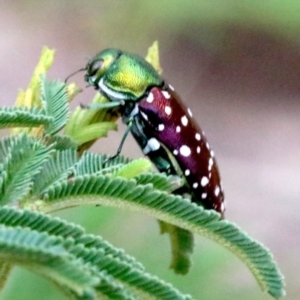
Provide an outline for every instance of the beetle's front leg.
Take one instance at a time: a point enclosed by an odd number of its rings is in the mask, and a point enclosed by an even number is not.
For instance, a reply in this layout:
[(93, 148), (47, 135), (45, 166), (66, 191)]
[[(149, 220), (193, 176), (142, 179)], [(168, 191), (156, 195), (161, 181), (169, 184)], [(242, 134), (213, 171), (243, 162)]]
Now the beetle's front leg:
[(125, 141), (131, 129), (133, 123), (133, 119), (132, 119), (128, 122), (126, 130), (122, 138), (116, 153), (114, 155), (107, 157), (104, 161), (102, 165), (104, 166), (106, 164), (110, 161), (116, 158), (120, 155), (121, 152)]

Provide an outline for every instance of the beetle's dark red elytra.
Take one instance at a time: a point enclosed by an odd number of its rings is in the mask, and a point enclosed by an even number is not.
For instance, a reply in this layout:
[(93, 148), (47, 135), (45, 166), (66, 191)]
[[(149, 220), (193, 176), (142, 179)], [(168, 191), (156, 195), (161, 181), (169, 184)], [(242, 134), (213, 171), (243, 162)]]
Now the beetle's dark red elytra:
[(213, 209), (223, 214), (225, 209), (224, 200), (224, 195), (219, 173), (213, 150), (211, 150), (210, 146), (203, 132), (194, 119), (191, 110), (185, 107), (178, 95), (171, 88), (167, 87), (163, 89), (155, 87), (149, 91), (148, 96), (140, 101), (138, 105), (141, 117), (144, 121), (144, 130), (147, 134), (151, 134), (158, 142), (166, 147), (175, 158), (188, 184), (196, 202), (203, 204), (206, 209)]

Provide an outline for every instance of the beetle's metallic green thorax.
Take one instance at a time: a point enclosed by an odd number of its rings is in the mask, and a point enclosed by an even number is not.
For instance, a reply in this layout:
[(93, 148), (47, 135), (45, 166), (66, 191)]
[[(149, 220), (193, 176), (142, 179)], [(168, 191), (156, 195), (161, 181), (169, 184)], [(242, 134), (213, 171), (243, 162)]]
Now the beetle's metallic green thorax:
[(87, 66), (87, 72), (85, 79), (88, 83), (98, 88), (109, 98), (114, 101), (127, 100), (136, 100), (142, 97), (151, 87), (156, 86), (158, 87), (163, 85), (163, 80), (151, 65), (139, 56), (122, 52), (116, 49), (107, 49), (97, 54), (94, 58), (90, 60)]

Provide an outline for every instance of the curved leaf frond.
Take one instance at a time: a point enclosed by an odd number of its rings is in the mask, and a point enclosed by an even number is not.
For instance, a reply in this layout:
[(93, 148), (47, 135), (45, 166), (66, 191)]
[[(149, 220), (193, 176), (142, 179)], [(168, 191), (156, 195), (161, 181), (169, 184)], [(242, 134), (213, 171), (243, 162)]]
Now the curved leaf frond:
[(81, 244), (88, 248), (101, 248), (105, 254), (131, 264), (136, 268), (140, 269), (144, 269), (143, 266), (132, 257), (124, 253), (124, 250), (116, 248), (100, 237), (90, 234), (85, 234), (84, 230), (81, 226), (67, 222), (59, 218), (55, 218), (44, 214), (28, 210), (20, 210), (10, 207), (5, 206), (0, 208), (0, 224), (8, 226), (15, 226), (26, 227), (39, 232), (45, 232), (51, 235), (58, 236), (65, 239), (70, 238), (74, 239), (77, 244)]
[(43, 105), (47, 115), (52, 116), (52, 121), (49, 125), (45, 127), (45, 134), (54, 134), (60, 130), (66, 123), (69, 115), (69, 110), (68, 97), (66, 85), (62, 82), (58, 81), (47, 81), (44, 75), (41, 78), (41, 97)]
[[(112, 167), (117, 165), (126, 164), (132, 161), (132, 159), (121, 156), (119, 156), (117, 157), (112, 160), (108, 160), (105, 164), (105, 168), (107, 168)], [(104, 159), (105, 157), (105, 159), (109, 157), (109, 156), (104, 155), (106, 156), (103, 156)]]
[(65, 180), (73, 173), (73, 167), (77, 160), (77, 150), (65, 150), (63, 151), (56, 151), (55, 156), (53, 156), (48, 160), (44, 164), (40, 173), (36, 174), (33, 179), (32, 194), (38, 196), (45, 192), (48, 188), (56, 182), (60, 181)]
[(10, 127), (37, 127), (42, 125), (47, 126), (54, 119), (50, 116), (45, 115), (45, 112), (39, 108), (35, 108), (17, 107), (2, 107), (0, 110), (0, 129)]
[(4, 205), (5, 204), (22, 199), (29, 191), (32, 184), (32, 177), (39, 172), (43, 163), (51, 156), (51, 149), (38, 141), (23, 134), (24, 135), (14, 136), (1, 142), (0, 158), (5, 154), (6, 154), (2, 162), (0, 178), (1, 178), (0, 195), (0, 204)]
[(168, 175), (164, 173), (151, 172), (146, 173), (148, 172), (137, 175), (133, 178), (137, 181), (137, 184), (144, 185), (148, 184), (152, 184), (154, 188), (161, 191), (172, 192), (176, 190), (182, 186), (183, 184), (183, 179), (178, 176)]
[(105, 161), (106, 156), (103, 156), (99, 154), (96, 154), (88, 152), (84, 152), (77, 163), (74, 166), (74, 174), (75, 176), (79, 176), (87, 174), (95, 174), (99, 173), (102, 169), (103, 162)]
[(74, 290), (78, 294), (83, 294), (85, 290), (91, 290), (91, 287), (97, 284), (98, 280), (93, 274), (93, 272), (79, 260), (74, 257), (62, 246), (62, 242), (60, 238), (52, 236), (25, 228), (17, 227), (9, 227), (2, 225), (0, 227), (0, 258), (12, 264), (17, 264), (26, 266), (28, 268), (49, 278), (60, 285), (64, 285)]
[(144, 269), (143, 266), (132, 257), (124, 253), (124, 250), (116, 248), (100, 237), (90, 234), (85, 234), (84, 230), (81, 226), (67, 222), (59, 218), (56, 218), (43, 214), (29, 210), (20, 210), (10, 207), (5, 206), (0, 208), (0, 224), (12, 227), (17, 227), (16, 226), (29, 228), (36, 231), (48, 233), (50, 235), (58, 236), (64, 239), (71, 238), (75, 240), (77, 244), (82, 244), (86, 248), (93, 248), (102, 249), (105, 254), (131, 264), (134, 267), (140, 269)]
[(176, 299), (180, 300), (187, 299), (191, 299), (191, 297), (187, 295), (183, 295), (176, 289), (158, 278), (147, 273), (143, 270), (134, 268), (131, 264), (127, 263), (116, 258), (114, 258), (109, 255), (104, 255), (104, 252), (94, 248), (87, 249), (79, 245), (68, 250), (74, 255), (85, 261), (90, 263), (97, 267), (100, 270), (104, 270), (127, 287), (135, 294), (137, 294), (143, 299)]
[(118, 260), (123, 262), (129, 264), (136, 269), (143, 270), (144, 270), (144, 268), (142, 264), (138, 262), (135, 258), (125, 253), (123, 249), (119, 249), (113, 246), (109, 243), (101, 238), (100, 236), (96, 236), (91, 234), (85, 234), (76, 240), (78, 244), (82, 244), (87, 248), (93, 248), (100, 249), (100, 248), (104, 251), (105, 255), (107, 255), (114, 259), (118, 259)]
[(77, 148), (78, 144), (73, 140), (70, 137), (62, 135), (57, 134), (52, 136), (50, 135), (45, 136), (44, 139), (47, 144), (48, 145), (52, 145), (53, 149), (60, 151), (67, 150), (77, 150)]
[(96, 174), (110, 174), (121, 168), (126, 164), (132, 161), (130, 159), (119, 156), (115, 159), (106, 161), (109, 157), (106, 155), (97, 154), (88, 152), (84, 152), (79, 161), (75, 164), (74, 169), (74, 175), (77, 176)]
[(134, 178), (134, 177), (139, 175), (145, 172), (149, 172), (153, 169), (152, 164), (148, 159), (144, 158), (139, 158), (141, 159), (136, 159), (123, 165), (112, 172), (111, 176), (114, 177), (120, 177), (128, 179)]
[(29, 210), (21, 210), (11, 207), (5, 206), (0, 208), (0, 224), (4, 225), (8, 227), (18, 227), (29, 228), (36, 231), (48, 233), (49, 235), (58, 236), (62, 238), (71, 238), (76, 239), (81, 238), (84, 233), (84, 229), (80, 226), (75, 224), (70, 223), (59, 218), (53, 217), (43, 214)]
[(97, 295), (98, 295), (100, 299), (106, 297), (109, 299), (132, 300), (138, 300), (138, 298), (121, 284), (112, 276), (107, 274), (107, 272), (103, 271), (99, 273), (100, 281), (100, 282), (96, 287)]
[(156, 218), (201, 235), (213, 240), (230, 250), (242, 260), (249, 268), (258, 282), (263, 291), (269, 292), (273, 297), (278, 298), (284, 295), (283, 278), (270, 252), (263, 246), (251, 238), (234, 224), (224, 220), (220, 220), (220, 214), (212, 210), (207, 210), (179, 196), (169, 195), (163, 192), (153, 191), (152, 187), (147, 185), (145, 186), (137, 185), (135, 180), (127, 180), (120, 178), (111, 178), (107, 176), (92, 176), (77, 177), (73, 182), (64, 182), (50, 189), (45, 198), (44, 206), (39, 207), (44, 211), (64, 208), (70, 206), (74, 206), (84, 203), (97, 204), (125, 208), (146, 213)]
[[(91, 294), (89, 289), (81, 290), (74, 289), (73, 283), (77, 282), (81, 286), (95, 286), (97, 292), (115, 299), (113, 295), (118, 295), (123, 299), (134, 299), (134, 295), (143, 295), (142, 299), (190, 299), (190, 297), (183, 295), (173, 287), (159, 279), (145, 272), (143, 266), (121, 250), (115, 248), (99, 237), (85, 234), (82, 228), (56, 218), (52, 218), (40, 213), (25, 210), (21, 211), (10, 207), (2, 207), (0, 211), (0, 243), (0, 258), (5, 256), (9, 262), (12, 257), (8, 257), (6, 252), (2, 253), (9, 246), (9, 253), (14, 253), (14, 246), (18, 255), (13, 263), (25, 264), (29, 268), (44, 275), (48, 272), (51, 279), (56, 280), (58, 284), (66, 286), (65, 290), (72, 294), (75, 290), (76, 295), (82, 295), (84, 291), (87, 295)], [(1, 234), (1, 229), (11, 232), (18, 232), (7, 237)], [(95, 282), (95, 275), (99, 279)], [(83, 272), (82, 277), (78, 272)], [(3, 236), (3, 246), (1, 243)]]

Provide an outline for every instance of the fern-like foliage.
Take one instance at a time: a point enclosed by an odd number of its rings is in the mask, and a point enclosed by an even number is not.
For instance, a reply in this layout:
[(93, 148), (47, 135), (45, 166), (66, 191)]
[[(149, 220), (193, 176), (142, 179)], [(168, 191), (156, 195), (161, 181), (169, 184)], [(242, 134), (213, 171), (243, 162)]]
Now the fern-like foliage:
[(45, 113), (43, 109), (37, 108), (15, 107), (4, 107), (0, 109), (0, 128), (17, 127), (37, 127), (42, 125), (46, 126), (52, 122), (53, 118)]
[(66, 85), (64, 83), (57, 81), (46, 81), (45, 75), (41, 77), (41, 98), (42, 104), (47, 114), (52, 117), (52, 121), (45, 127), (45, 134), (53, 134), (57, 132), (64, 127), (67, 121), (69, 115), (68, 98)]
[(75, 176), (79, 176), (87, 174), (95, 174), (99, 173), (103, 171), (103, 165), (106, 158), (106, 156), (99, 155), (94, 153), (84, 152), (79, 161), (75, 164), (74, 169), (74, 174)]
[(65, 150), (76, 150), (77, 152), (77, 148), (78, 144), (70, 137), (63, 135), (61, 135), (57, 134), (52, 136), (50, 135), (45, 135), (44, 138), (46, 144), (48, 145), (52, 145), (52, 147), (56, 150), (60, 151)]
[(169, 176), (164, 175), (166, 174), (160, 173), (147, 172), (135, 176), (136, 183), (139, 184), (144, 185), (148, 184), (152, 184), (154, 188), (162, 191), (171, 192), (175, 191), (183, 185), (183, 180), (179, 177), (171, 175)]
[(66, 293), (76, 295), (76, 299), (96, 299), (97, 295), (102, 295), (114, 300), (117, 294), (120, 299), (135, 299), (139, 295), (143, 295), (143, 299), (192, 299), (188, 296), (184, 295), (161, 280), (145, 272), (144, 267), (122, 251), (114, 247), (99, 237), (91, 235), (87, 235), (81, 227), (56, 218), (52, 218), (43, 214), (26, 210), (22, 211), (3, 206), (0, 210), (0, 258), (12, 264), (19, 264), (46, 276), (61, 286)]
[(283, 278), (276, 265), (269, 251), (259, 243), (252, 239), (234, 224), (224, 220), (220, 220), (220, 215), (212, 210), (206, 210), (200, 207), (186, 199), (157, 190), (153, 190), (153, 186), (149, 184), (145, 185), (141, 185), (137, 184), (136, 180), (129, 180), (107, 176), (88, 175), (74, 178), (74, 181), (69, 181), (56, 185), (49, 189), (44, 199), (44, 206), (40, 208), (47, 212), (47, 205), (52, 209), (62, 209), (63, 206), (71, 207), (85, 203), (103, 205), (124, 208), (135, 211), (140, 211), (161, 220), (209, 238), (227, 248), (240, 258), (249, 268), (264, 291), (268, 291), (271, 295), (277, 298), (281, 297), (284, 293), (282, 287)]
[(1, 192), (0, 197), (0, 204), (2, 205), (17, 201), (23, 198), (29, 191), (32, 184), (32, 177), (39, 173), (42, 164), (49, 158), (51, 153), (50, 148), (38, 141), (31, 138), (24, 134), (19, 136), (15, 136), (14, 138), (6, 139), (0, 145), (1, 152), (0, 157), (0, 188)]
[(41, 171), (36, 174), (33, 178), (33, 186), (31, 190), (32, 194), (38, 196), (43, 194), (48, 188), (50, 186), (55, 183), (60, 181), (65, 180), (74, 172), (74, 165), (77, 161), (77, 151), (72, 149), (61, 151), (56, 151), (55, 155), (51, 156), (43, 165)]

